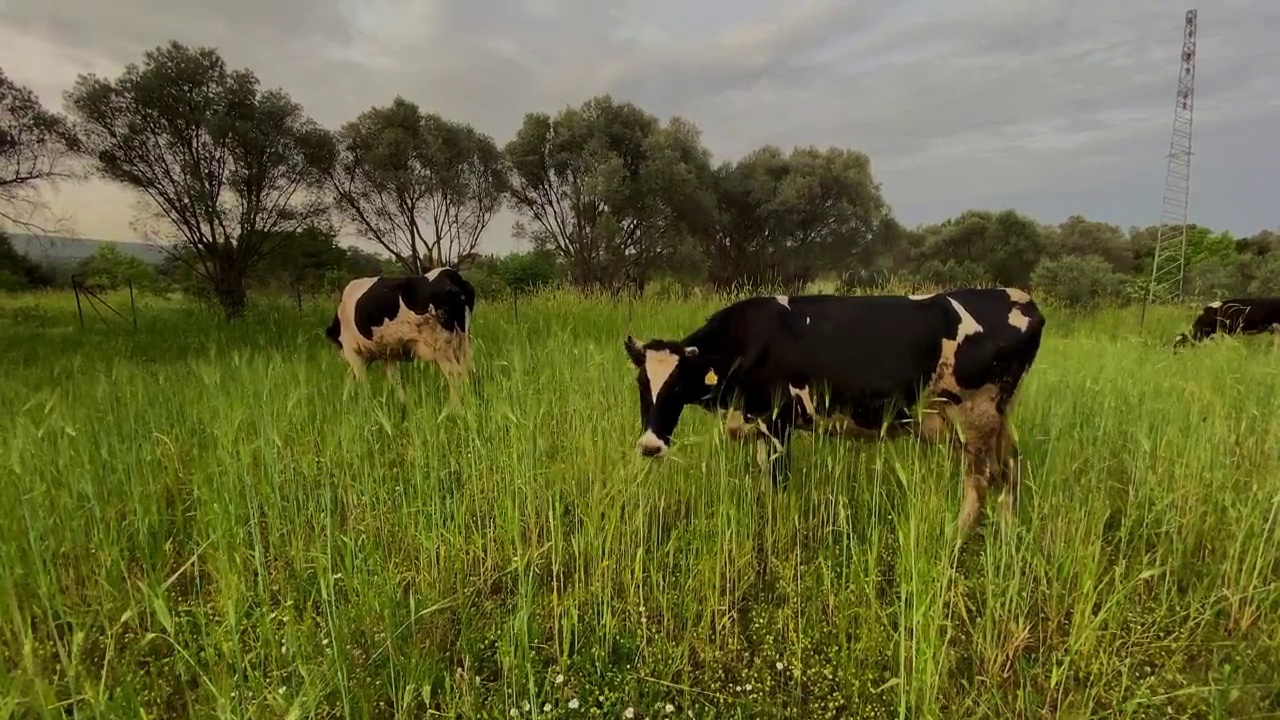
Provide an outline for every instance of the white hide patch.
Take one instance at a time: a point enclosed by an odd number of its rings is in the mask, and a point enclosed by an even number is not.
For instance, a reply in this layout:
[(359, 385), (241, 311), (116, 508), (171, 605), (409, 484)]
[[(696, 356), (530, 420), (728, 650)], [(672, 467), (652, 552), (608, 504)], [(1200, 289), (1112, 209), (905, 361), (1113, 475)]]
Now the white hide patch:
[(1016, 303), (1027, 303), (1031, 301), (1030, 295), (1024, 291), (1016, 288), (1004, 288), (1011, 300)]
[(983, 328), (977, 322), (954, 298), (947, 298), (960, 316), (960, 321), (955, 340), (958, 346), (966, 337), (982, 332)]
[(908, 298), (915, 301), (924, 300), (929, 298), (934, 297), (935, 294), (931, 293), (932, 294), (909, 295)]
[(435, 280), (438, 275), (446, 268), (440, 267), (442, 268), (435, 268), (425, 273), (425, 278), (431, 281)]
[(789, 296), (774, 296), (777, 302), (788, 309), (790, 309), (789, 302)]
[(652, 451), (656, 450), (659, 455), (666, 452), (668, 446), (663, 442), (651, 430), (646, 430), (639, 440), (637, 444), (638, 449), (642, 451), (647, 450)]
[(802, 388), (798, 388), (788, 385), (791, 397), (799, 399), (805, 409), (811, 417), (816, 417), (814, 405), (808, 387)]
[(1210, 303), (1205, 307), (1215, 309), (1221, 307), (1223, 303), (1220, 301), (1215, 301)]
[(674, 370), (679, 360), (675, 354), (666, 350), (646, 350), (645, 370), (649, 381), (652, 397), (655, 402), (659, 392)]
[(1028, 327), (1031, 319), (1023, 313), (1020, 309), (1015, 307), (1010, 312), (1008, 316), (1008, 321), (1010, 325), (1024, 332)]

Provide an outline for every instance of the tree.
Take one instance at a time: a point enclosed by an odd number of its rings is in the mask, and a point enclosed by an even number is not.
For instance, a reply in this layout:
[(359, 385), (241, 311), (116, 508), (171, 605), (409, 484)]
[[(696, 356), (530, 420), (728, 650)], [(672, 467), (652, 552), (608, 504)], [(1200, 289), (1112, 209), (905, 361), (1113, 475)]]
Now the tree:
[(1064, 255), (1057, 258), (1044, 260), (1036, 268), (1031, 278), (1035, 290), (1065, 306), (1079, 308), (1090, 308), (1119, 300), (1124, 294), (1127, 278), (1123, 275), (1115, 272), (1108, 261), (1096, 255)]
[(525, 220), (516, 232), (529, 238), (535, 247), (552, 249), (565, 263), (575, 285), (619, 291), (627, 282), (641, 287), (660, 261), (710, 207), (705, 185), (710, 172), (709, 157), (695, 125), (675, 117), (666, 126), (632, 103), (618, 103), (605, 94), (589, 100), (579, 108), (567, 107), (553, 117), (546, 113), (528, 113), (515, 137), (504, 149), (510, 168), (510, 198)]
[(878, 185), (871, 176), (869, 158), (862, 152), (838, 148), (797, 147), (788, 154), (773, 146), (766, 146), (751, 153), (738, 162), (721, 164), (714, 173), (715, 214), (711, 226), (700, 235), (713, 285), (723, 288), (734, 284), (798, 286), (814, 278), (821, 268), (842, 268), (870, 261), (873, 254), (901, 236), (901, 227), (892, 222)]
[(331, 289), (336, 277), (343, 274), (348, 260), (348, 251), (337, 243), (335, 230), (324, 224), (310, 224), (304, 227), (290, 231), (291, 237), (283, 238), (278, 244), (281, 250), (263, 261), (254, 272), (254, 279), (260, 283), (293, 292), (313, 294)]
[(39, 186), (72, 177), (71, 160), (79, 144), (66, 118), (43, 107), (31, 89), (17, 84), (0, 69), (0, 220), (32, 230), (45, 231), (31, 216), (45, 209), (39, 195)]
[(969, 210), (956, 217), (924, 229), (927, 240), (921, 252), (923, 261), (941, 266), (964, 269), (947, 272), (948, 277), (967, 277), (980, 270), (986, 281), (1000, 285), (1022, 286), (1027, 283), (1043, 252), (1043, 242), (1040, 225), (1011, 209), (995, 213), (984, 210)]
[(410, 273), (423, 274), (433, 267), (459, 264), (475, 253), (484, 230), (502, 206), (506, 177), (502, 155), (494, 141), (469, 125), (449, 121), (433, 113), (424, 113), (416, 104), (397, 96), (389, 106), (367, 109), (333, 136), (334, 162), (325, 168), (328, 189), (340, 214), (363, 236), (386, 250)]
[(115, 81), (82, 74), (66, 97), (86, 152), (101, 175), (139, 191), (148, 200), (163, 233), (178, 241), (173, 257), (191, 263), (191, 271), (207, 285), (228, 319), (244, 313), (248, 279), (254, 268), (279, 249), (290, 233), (324, 214), (325, 207), (310, 189), (319, 183), (315, 169), (327, 164), (327, 133), (306, 116), (301, 107), (280, 89), (260, 90), (258, 78), (248, 69), (231, 71), (214, 48), (189, 48), (175, 41), (145, 53), (141, 66), (131, 63)]
[(49, 286), (53, 283), (53, 279), (48, 272), (16, 249), (8, 235), (0, 230), (0, 289), (9, 290), (19, 290)]
[(1045, 239), (1045, 258), (1057, 258), (1066, 255), (1092, 255), (1104, 258), (1116, 272), (1131, 273), (1137, 268), (1137, 262), (1121, 228), (1115, 225), (1089, 220), (1079, 215), (1073, 215), (1056, 227), (1056, 231)]
[(155, 270), (140, 258), (123, 253), (116, 244), (108, 242), (100, 245), (95, 253), (79, 263), (76, 272), (83, 283), (95, 288), (107, 291), (119, 289), (131, 284), (138, 290), (150, 290), (155, 287), (159, 277)]
[(1239, 241), (1238, 248), (1240, 252), (1261, 258), (1271, 254), (1280, 252), (1280, 233), (1266, 229)]

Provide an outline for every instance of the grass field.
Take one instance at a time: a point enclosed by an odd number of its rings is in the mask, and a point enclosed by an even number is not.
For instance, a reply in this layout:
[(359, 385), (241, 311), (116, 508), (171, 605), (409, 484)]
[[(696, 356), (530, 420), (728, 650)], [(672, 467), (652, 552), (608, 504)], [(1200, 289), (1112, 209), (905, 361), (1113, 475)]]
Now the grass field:
[(331, 306), (261, 308), (234, 327), (177, 301), (142, 301), (137, 333), (118, 321), (79, 328), (70, 295), (0, 299), (0, 717), (758, 717), (763, 718), (1276, 717), (1280, 704), (1280, 350), (1272, 338), (1219, 342), (1174, 356), (1167, 342), (1190, 322), (1192, 312), (1162, 310), (1139, 339), (1136, 310), (1076, 318), (1050, 307), (1043, 349), (1023, 388), (1013, 419), (1026, 462), (1024, 496), (1014, 525), (990, 514), (981, 535), (952, 563), (962, 466), (948, 451), (904, 441), (875, 445), (801, 436), (788, 489), (778, 492), (705, 412), (687, 411), (671, 458), (652, 463), (633, 451), (640, 427), (633, 371), (621, 346), (626, 335), (679, 337), (722, 303), (716, 300), (622, 304), (552, 293), (511, 306), (480, 303), (475, 326), (478, 378), (458, 410), (446, 411), (444, 384), (434, 367), (407, 373), (412, 404), (404, 421), (381, 372), (358, 390), (344, 379), (345, 365), (322, 335)]

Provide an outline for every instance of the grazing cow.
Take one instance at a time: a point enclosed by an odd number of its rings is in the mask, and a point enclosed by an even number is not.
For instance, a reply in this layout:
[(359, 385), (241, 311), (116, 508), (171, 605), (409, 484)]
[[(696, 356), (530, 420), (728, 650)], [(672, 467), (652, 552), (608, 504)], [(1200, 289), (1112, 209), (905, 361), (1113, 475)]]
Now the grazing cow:
[(665, 453), (686, 404), (728, 413), (729, 434), (743, 436), (748, 422), (757, 425), (764, 441), (782, 445), (769, 467), (775, 483), (788, 468), (787, 444), (791, 431), (831, 423), (852, 434), (873, 439), (910, 432), (922, 440), (940, 441), (954, 437), (953, 425), (960, 430), (966, 466), (963, 504), (958, 517), (962, 538), (979, 517), (984, 493), (989, 483), (1001, 487), (1001, 508), (1011, 511), (1016, 501), (1018, 453), (1005, 422), (1014, 393), (1037, 355), (1045, 320), (1030, 296), (1019, 289), (963, 289), (934, 295), (845, 297), (828, 295), (760, 297), (739, 301), (713, 314), (704, 325), (681, 340), (652, 340), (642, 344), (629, 335), (624, 345), (636, 369), (643, 432), (637, 450), (649, 458)]
[(450, 385), (450, 403), (457, 400), (457, 383), (471, 368), (470, 324), (475, 302), (475, 289), (454, 268), (444, 267), (431, 270), (423, 276), (356, 278), (346, 285), (325, 336), (339, 346), (357, 381), (365, 380), (364, 363), (382, 360), (403, 401), (404, 393), (395, 374), (396, 362), (414, 360), (437, 363)]
[(1175, 340), (1174, 349), (1178, 349), (1190, 343), (1198, 343), (1217, 333), (1250, 335), (1266, 332), (1280, 333), (1280, 297), (1256, 297), (1231, 299), (1208, 303), (1193, 323), (1190, 334), (1180, 333)]

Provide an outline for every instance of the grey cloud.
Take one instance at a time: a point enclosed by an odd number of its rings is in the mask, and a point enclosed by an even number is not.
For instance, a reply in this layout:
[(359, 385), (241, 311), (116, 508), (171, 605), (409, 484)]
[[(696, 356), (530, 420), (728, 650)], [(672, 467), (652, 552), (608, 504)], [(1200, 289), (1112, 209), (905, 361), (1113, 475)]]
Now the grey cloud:
[[(558, 109), (604, 91), (640, 104), (661, 117), (681, 114), (702, 126), (706, 143), (721, 157), (733, 157), (761, 144), (842, 144), (866, 151), (892, 205), (907, 223), (934, 221), (971, 206), (1017, 207), (1053, 222), (1075, 211), (1125, 225), (1151, 223), (1158, 214), (1184, 5), (1158, 0), (879, 0), (710, 0), (697, 4), (669, 0), (230, 0), (120, 0), (91, 4), (77, 0), (10, 0), (0, 11), (0, 24), (62, 47), (81, 49), (121, 64), (169, 38), (218, 46), (232, 65), (253, 67), (267, 84), (284, 86), (321, 122), (334, 126), (398, 93), (507, 141), (527, 111)], [(1280, 109), (1272, 105), (1280, 79), (1280, 53), (1264, 29), (1280, 19), (1280, 5), (1272, 0), (1226, 0), (1202, 11), (1197, 93), (1195, 211), (1202, 222), (1246, 233), (1280, 221), (1261, 188), (1280, 186), (1280, 152), (1270, 140)], [(509, 248), (510, 214), (504, 212), (493, 223), (485, 243), (492, 249)]]

